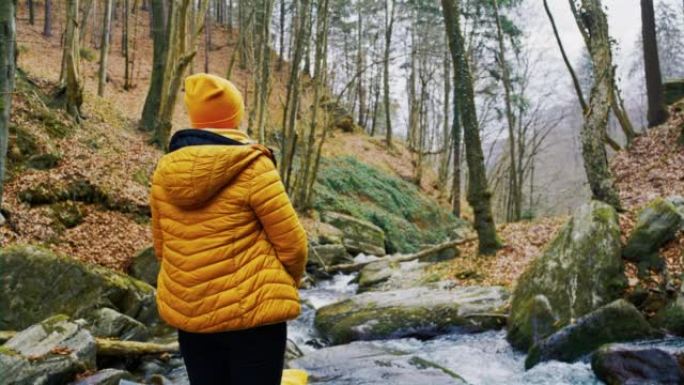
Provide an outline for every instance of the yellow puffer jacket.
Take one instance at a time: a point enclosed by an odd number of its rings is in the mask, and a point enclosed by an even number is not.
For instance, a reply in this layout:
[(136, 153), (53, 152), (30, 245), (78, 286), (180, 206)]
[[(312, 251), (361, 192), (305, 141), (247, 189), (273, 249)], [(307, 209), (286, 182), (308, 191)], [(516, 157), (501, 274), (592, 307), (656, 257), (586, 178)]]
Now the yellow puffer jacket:
[(161, 317), (172, 326), (189, 332), (211, 332), (244, 329), (296, 318), (301, 313), (297, 288), (304, 271), (307, 255), (306, 235), (286, 194), (268, 149), (258, 145), (199, 145), (181, 148), (162, 157), (154, 174), (150, 199), (155, 252), (161, 260), (157, 294), (158, 309)]

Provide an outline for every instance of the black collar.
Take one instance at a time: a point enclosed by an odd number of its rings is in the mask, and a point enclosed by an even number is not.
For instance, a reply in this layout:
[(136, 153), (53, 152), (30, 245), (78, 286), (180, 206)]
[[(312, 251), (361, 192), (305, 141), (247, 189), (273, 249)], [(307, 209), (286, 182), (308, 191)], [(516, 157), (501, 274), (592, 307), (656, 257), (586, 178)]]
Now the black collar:
[(171, 138), (169, 146), (169, 152), (172, 152), (187, 146), (198, 145), (244, 145), (246, 144), (238, 141), (213, 132), (199, 129), (183, 129), (176, 132)]

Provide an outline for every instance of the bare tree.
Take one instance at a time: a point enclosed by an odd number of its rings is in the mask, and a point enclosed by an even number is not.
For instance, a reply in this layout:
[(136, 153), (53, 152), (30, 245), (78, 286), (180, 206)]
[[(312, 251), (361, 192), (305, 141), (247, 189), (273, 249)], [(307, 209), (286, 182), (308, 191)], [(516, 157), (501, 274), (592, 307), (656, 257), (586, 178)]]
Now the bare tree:
[[(0, 204), (2, 203), (3, 191), (3, 183), (5, 175), (7, 150), (8, 148), (10, 113), (15, 82), (15, 59), (16, 23), (15, 19), (16, 13), (16, 0), (5, 0), (0, 3)], [(0, 214), (0, 219), (2, 219), (2, 214)]]
[(104, 11), (100, 49), (100, 64), (98, 76), (98, 95), (102, 97), (105, 91), (107, 74), (107, 62), (109, 50), (109, 45), (111, 24), (112, 4), (113, 0), (106, 0)]

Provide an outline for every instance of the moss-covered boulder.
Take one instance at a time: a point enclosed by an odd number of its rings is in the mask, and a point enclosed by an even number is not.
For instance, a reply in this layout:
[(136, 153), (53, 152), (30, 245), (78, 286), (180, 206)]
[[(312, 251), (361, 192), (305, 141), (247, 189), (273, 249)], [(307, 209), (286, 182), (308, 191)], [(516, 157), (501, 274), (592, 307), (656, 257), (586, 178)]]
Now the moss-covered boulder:
[(149, 247), (144, 249), (135, 256), (128, 270), (128, 272), (131, 276), (147, 283), (153, 286), (157, 287), (157, 280), (160, 268), (160, 262), (156, 257), (153, 247)]
[(672, 334), (679, 336), (684, 336), (684, 285), (683, 285), (673, 301), (656, 313), (656, 314), (651, 320), (652, 325), (665, 330)]
[(0, 347), (0, 383), (6, 385), (31, 385), (65, 384), (74, 379), (77, 374), (94, 368), (96, 357), (96, 343), (92, 335), (79, 324), (68, 321), (68, 317), (64, 315), (59, 315), (47, 319), (20, 332)]
[(368, 292), (354, 296), (349, 299), (320, 308), (316, 313), (315, 326), (320, 333), (333, 344), (341, 344), (357, 340), (372, 340), (398, 338), (411, 336), (422, 337), (432, 337), (452, 331), (457, 328), (467, 331), (478, 331), (500, 328), (505, 324), (506, 314), (504, 309), (509, 296), (506, 290), (500, 287), (451, 287), (446, 283), (438, 283), (427, 286), (381, 292)]
[(607, 345), (592, 354), (591, 363), (592, 368), (597, 377), (608, 385), (652, 384), (667, 385), (678, 385), (684, 383), (684, 374), (675, 356), (663, 350), (655, 348), (629, 348), (616, 345)]
[(617, 214), (612, 207), (601, 202), (593, 201), (579, 209), (577, 213), (561, 230), (542, 255), (532, 262), (519, 279), (513, 294), (508, 330), (508, 339), (514, 347), (525, 351), (535, 342), (535, 313), (533, 309), (537, 296), (544, 295), (552, 312), (551, 316), (557, 320), (552, 331), (557, 330), (591, 311), (620, 297), (626, 283), (621, 255), (620, 231)]
[(323, 245), (312, 245), (307, 263), (310, 267), (319, 268), (334, 266), (340, 264), (353, 262), (353, 260), (348, 253), (346, 247), (341, 244), (327, 244)]
[(401, 289), (405, 289), (422, 285), (434, 280), (426, 272), (430, 264), (418, 261), (399, 262), (390, 258), (384, 258), (377, 261), (372, 262), (362, 268), (359, 273), (358, 278), (358, 292), (375, 291), (383, 291)]
[(404, 385), (463, 385), (467, 383), (457, 374), (433, 362), (423, 359), (412, 353), (380, 346), (369, 342), (356, 342), (351, 344), (325, 348), (290, 362), (290, 367), (307, 371), (311, 385), (324, 384)]
[(0, 250), (0, 269), (2, 276), (0, 295), (0, 330), (14, 330), (24, 328), (54, 314), (62, 313), (72, 317), (84, 317), (95, 308), (108, 307), (148, 325), (159, 322), (156, 305), (154, 288), (141, 281), (105, 268), (88, 265), (66, 257), (59, 256), (47, 250), (33, 246), (14, 246)]
[(114, 338), (121, 340), (144, 341), (150, 337), (150, 330), (139, 321), (110, 308), (99, 308), (90, 313), (87, 318), (89, 323), (88, 328), (95, 337)]
[(658, 198), (650, 203), (640, 212), (637, 223), (628, 240), (623, 250), (623, 257), (628, 260), (639, 263), (646, 263), (647, 265), (657, 267), (662, 264), (662, 258), (658, 257), (658, 251), (663, 244), (674, 238), (675, 234), (680, 228), (682, 219), (675, 205), (668, 199)]
[(321, 218), (324, 222), (332, 225), (339, 229), (343, 232), (343, 244), (347, 251), (353, 255), (361, 253), (369, 255), (374, 255), (381, 256), (385, 255), (385, 235), (382, 229), (372, 223), (352, 217), (352, 216), (334, 212), (324, 212)]
[(662, 334), (653, 329), (640, 312), (631, 304), (621, 298), (578, 319), (576, 323), (562, 329), (536, 344), (531, 348), (525, 363), (527, 370), (541, 362), (552, 360), (567, 362), (572, 362), (608, 343), (623, 342), (652, 338), (662, 336)]

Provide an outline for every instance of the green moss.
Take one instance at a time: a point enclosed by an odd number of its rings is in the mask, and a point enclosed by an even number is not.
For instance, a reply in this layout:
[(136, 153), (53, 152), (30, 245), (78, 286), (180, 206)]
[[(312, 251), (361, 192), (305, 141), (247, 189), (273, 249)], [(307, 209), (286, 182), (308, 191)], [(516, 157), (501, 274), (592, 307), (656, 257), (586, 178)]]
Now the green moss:
[(146, 187), (149, 186), (150, 182), (150, 177), (148, 171), (142, 168), (135, 171), (132, 177), (134, 181), (141, 185)]
[(382, 228), (386, 236), (386, 248), (389, 253), (400, 252), (414, 252), (426, 244), (439, 243), (448, 237), (453, 229), (462, 226), (464, 222), (456, 218), (447, 210), (439, 206), (437, 202), (424, 196), (415, 185), (359, 161), (351, 157), (340, 157), (331, 159), (324, 159), (317, 180), (314, 207), (320, 211), (336, 211), (369, 221)]
[(51, 209), (55, 220), (56, 220), (64, 226), (64, 228), (71, 228), (75, 227), (80, 224), (83, 220), (84, 214), (79, 205), (72, 201), (65, 201), (51, 205)]
[(0, 355), (17, 356), (21, 355), (16, 351), (10, 348), (3, 345), (1, 346), (0, 347)]

